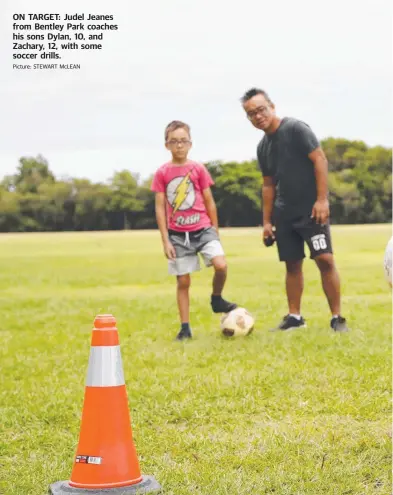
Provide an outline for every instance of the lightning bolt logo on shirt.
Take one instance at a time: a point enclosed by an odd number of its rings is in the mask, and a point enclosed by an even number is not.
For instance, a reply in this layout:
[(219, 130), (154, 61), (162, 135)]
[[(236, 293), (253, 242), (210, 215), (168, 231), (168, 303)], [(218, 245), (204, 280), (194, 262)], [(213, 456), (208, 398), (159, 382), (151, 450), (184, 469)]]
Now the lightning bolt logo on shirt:
[(174, 192), (175, 197), (172, 203), (173, 212), (172, 213), (172, 218), (179, 209), (183, 203), (186, 199), (188, 194), (191, 181), (190, 177), (192, 172), (192, 169), (181, 181), (176, 188)]

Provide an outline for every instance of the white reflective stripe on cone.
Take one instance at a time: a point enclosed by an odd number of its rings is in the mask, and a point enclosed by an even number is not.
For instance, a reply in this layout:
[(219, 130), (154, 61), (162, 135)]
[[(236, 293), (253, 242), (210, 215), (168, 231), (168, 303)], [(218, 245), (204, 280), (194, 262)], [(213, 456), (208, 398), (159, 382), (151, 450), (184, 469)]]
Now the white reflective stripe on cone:
[(120, 346), (91, 346), (90, 355), (86, 382), (86, 386), (97, 387), (108, 387), (124, 385), (125, 383), (120, 348)]

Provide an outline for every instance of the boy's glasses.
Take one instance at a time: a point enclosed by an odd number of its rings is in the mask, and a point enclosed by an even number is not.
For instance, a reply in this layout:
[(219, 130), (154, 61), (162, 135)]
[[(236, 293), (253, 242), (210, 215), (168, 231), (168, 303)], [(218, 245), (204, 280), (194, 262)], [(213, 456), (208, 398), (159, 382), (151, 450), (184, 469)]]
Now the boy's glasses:
[(169, 141), (167, 141), (168, 146), (169, 145), (172, 146), (179, 146), (177, 145), (185, 146), (189, 145), (191, 141), (187, 140), (177, 140), (173, 139)]

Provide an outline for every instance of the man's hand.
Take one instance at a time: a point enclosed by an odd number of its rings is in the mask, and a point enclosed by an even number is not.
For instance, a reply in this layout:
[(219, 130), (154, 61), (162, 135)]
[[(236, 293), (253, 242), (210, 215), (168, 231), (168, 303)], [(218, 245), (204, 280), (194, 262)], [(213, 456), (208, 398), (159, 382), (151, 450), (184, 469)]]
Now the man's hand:
[(329, 217), (330, 216), (329, 203), (327, 199), (323, 200), (317, 200), (313, 206), (311, 218), (315, 218), (316, 222), (320, 224), (324, 225)]
[(270, 223), (265, 223), (263, 229), (263, 241), (266, 246), (269, 246), (273, 244), (275, 239), (275, 237), (273, 229), (273, 225)]
[(176, 252), (174, 247), (169, 240), (164, 243), (164, 252), (166, 257), (170, 260), (174, 260), (176, 257)]

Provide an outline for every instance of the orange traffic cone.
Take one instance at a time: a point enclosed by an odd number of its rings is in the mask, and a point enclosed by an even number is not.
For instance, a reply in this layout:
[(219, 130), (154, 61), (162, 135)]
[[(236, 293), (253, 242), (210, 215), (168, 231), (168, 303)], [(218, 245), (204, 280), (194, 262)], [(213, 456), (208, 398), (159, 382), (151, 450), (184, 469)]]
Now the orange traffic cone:
[(133, 493), (142, 494), (160, 491), (160, 486), (153, 477), (141, 475), (138, 459), (133, 440), (118, 334), (115, 318), (111, 315), (98, 315), (95, 319), (92, 334), (91, 348), (87, 376), (79, 442), (70, 481), (58, 482), (50, 486), (49, 494), (55, 495), (112, 493), (125, 494)]

